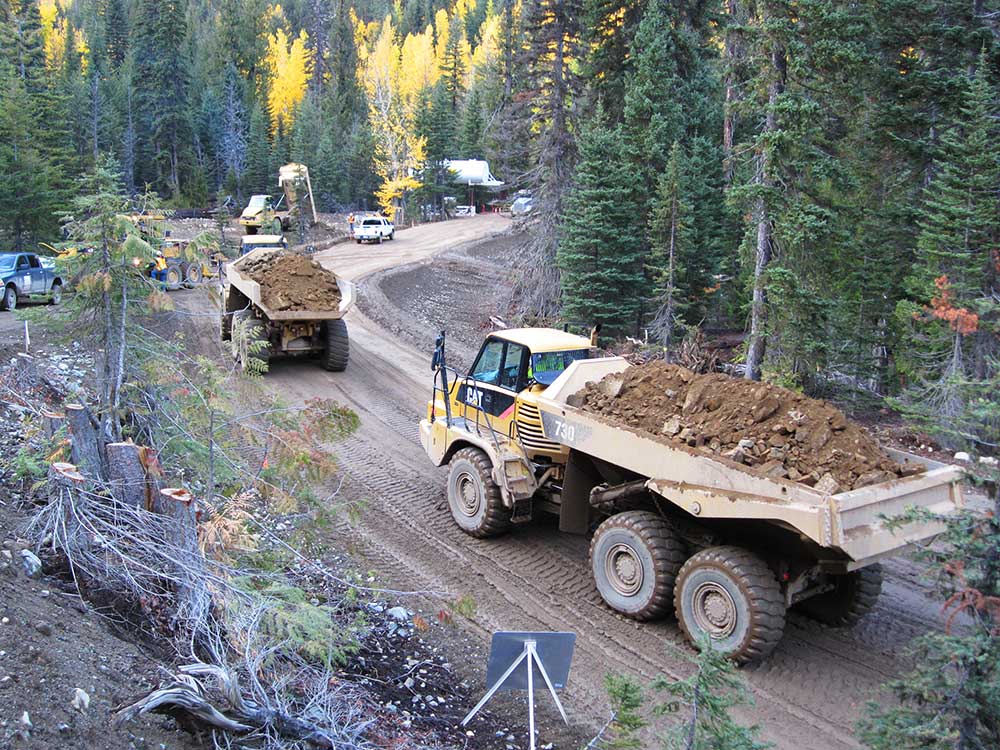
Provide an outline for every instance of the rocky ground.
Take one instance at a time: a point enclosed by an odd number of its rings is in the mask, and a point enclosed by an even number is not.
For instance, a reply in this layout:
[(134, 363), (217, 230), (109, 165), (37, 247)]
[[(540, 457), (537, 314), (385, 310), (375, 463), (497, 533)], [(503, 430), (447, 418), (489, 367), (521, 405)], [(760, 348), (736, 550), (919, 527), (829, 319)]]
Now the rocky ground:
[[(69, 573), (26, 542), (23, 529), (43, 497), (37, 480), (44, 475), (33, 412), (44, 404), (57, 406), (66, 394), (79, 395), (92, 373), (93, 360), (80, 343), (67, 348), (35, 333), (30, 367), (41, 375), (25, 381), (22, 358), (13, 347), (0, 345), (0, 415), (10, 434), (0, 445), (0, 748), (52, 748), (123, 750), (211, 747), (210, 734), (196, 735), (181, 730), (173, 717), (153, 715), (111, 730), (113, 711), (155, 687), (177, 663), (172, 651), (104, 601), (81, 597)], [(315, 522), (330, 515), (295, 512), (277, 516), (264, 506), (253, 509), (254, 521), (274, 536), (260, 551), (269, 559), (291, 546), (297, 553), (283, 562), (289, 581), (319, 597), (330, 593), (330, 574), (355, 581), (358, 613), (363, 619), (366, 633), (357, 652), (340, 671), (338, 677), (361, 688), (372, 706), (372, 747), (461, 747), (508, 750), (525, 745), (525, 729), (504, 723), (489, 709), (465, 728), (457, 726), (482, 689), (467, 676), (485, 669), (486, 655), (479, 640), (457, 628), (453, 602), (429, 592), (412, 595), (393, 591), (391, 577), (379, 572), (364, 572), (346, 551), (352, 535), (345, 519), (334, 530)], [(342, 477), (336, 489), (345, 506), (363, 502), (365, 489)]]

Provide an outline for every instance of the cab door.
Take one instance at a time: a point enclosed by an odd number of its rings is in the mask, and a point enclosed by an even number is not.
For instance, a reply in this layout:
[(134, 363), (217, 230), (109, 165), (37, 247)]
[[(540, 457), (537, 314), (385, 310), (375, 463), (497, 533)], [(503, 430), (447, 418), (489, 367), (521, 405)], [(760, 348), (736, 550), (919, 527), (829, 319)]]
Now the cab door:
[(17, 257), (15, 276), (15, 284), (19, 289), (19, 293), (23, 295), (30, 295), (34, 290), (31, 266), (27, 255), (21, 255)]
[(467, 378), (460, 380), (456, 395), (456, 411), (472, 423), (478, 420), (488, 420), (492, 428), (505, 435), (511, 435), (517, 394), (525, 387), (526, 381), (525, 375), (528, 356), (527, 349), (522, 345), (498, 339), (491, 338), (486, 340)]
[(36, 255), (30, 255), (28, 256), (32, 281), (32, 293), (37, 294), (43, 294), (48, 292), (46, 280), (46, 272), (39, 259)]

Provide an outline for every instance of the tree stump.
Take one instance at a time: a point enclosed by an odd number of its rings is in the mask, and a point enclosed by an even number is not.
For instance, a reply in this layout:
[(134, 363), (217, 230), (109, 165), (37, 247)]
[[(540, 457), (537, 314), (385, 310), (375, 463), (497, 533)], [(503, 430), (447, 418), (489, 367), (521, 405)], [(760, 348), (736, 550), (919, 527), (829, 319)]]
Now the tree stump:
[(122, 504), (138, 508), (151, 508), (151, 497), (153, 486), (142, 458), (143, 448), (131, 442), (109, 443), (106, 448), (109, 488), (113, 496)]
[(103, 457), (103, 442), (97, 428), (97, 423), (88, 408), (79, 404), (65, 404), (66, 419), (71, 435), (71, 459), (81, 472), (99, 479), (107, 479), (107, 474)]

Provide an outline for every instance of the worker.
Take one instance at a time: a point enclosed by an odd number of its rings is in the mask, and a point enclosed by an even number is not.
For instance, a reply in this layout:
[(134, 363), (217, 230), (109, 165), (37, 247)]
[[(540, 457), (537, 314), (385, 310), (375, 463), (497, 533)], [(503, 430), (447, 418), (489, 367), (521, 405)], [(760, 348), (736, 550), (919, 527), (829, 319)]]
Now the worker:
[(353, 237), (354, 235), (354, 230), (355, 216), (352, 211), (348, 218), (350, 236)]
[(151, 277), (155, 280), (159, 280), (161, 291), (166, 291), (166, 281), (167, 263), (161, 250), (156, 250), (155, 257), (154, 266), (151, 272)]

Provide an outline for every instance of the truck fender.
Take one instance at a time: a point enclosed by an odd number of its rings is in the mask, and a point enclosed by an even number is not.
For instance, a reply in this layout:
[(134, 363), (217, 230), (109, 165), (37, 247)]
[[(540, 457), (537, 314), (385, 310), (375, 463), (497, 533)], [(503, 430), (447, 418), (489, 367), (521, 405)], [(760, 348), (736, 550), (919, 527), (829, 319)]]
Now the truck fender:
[(588, 534), (590, 519), (590, 494), (592, 489), (604, 481), (593, 461), (587, 455), (571, 449), (566, 465), (560, 501), (559, 530), (566, 533), (581, 534)]

